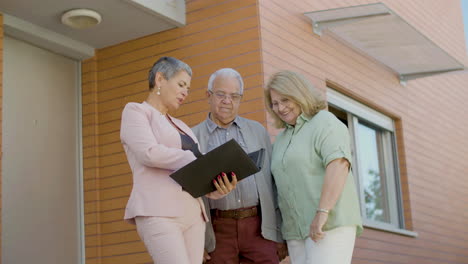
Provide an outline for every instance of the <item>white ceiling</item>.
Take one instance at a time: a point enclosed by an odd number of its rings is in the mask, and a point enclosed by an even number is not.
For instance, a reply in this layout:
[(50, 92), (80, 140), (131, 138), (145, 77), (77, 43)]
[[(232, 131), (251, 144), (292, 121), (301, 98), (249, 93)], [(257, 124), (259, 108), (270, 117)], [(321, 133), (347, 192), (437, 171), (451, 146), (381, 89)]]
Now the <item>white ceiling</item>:
[[(0, 0), (0, 13), (16, 17), (36, 25), (67, 37), (95, 48), (101, 48), (117, 44), (122, 42), (180, 26), (185, 23), (185, 0)], [(101, 14), (102, 18), (102, 23), (92, 28), (81, 30), (69, 28), (61, 23), (61, 16), (64, 12), (76, 8), (86, 8), (94, 10)], [(179, 14), (183, 13), (183, 20), (178, 20), (170, 15), (174, 13), (174, 9)], [(153, 9), (148, 6), (142, 6), (142, 4), (152, 5)]]

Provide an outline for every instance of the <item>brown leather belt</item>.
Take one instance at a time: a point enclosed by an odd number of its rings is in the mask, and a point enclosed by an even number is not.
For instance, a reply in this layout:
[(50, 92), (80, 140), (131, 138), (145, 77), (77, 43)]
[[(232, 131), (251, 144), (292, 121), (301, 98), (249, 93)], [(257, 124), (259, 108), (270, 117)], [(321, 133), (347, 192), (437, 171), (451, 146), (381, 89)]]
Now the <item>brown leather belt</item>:
[(221, 218), (244, 219), (242, 218), (244, 218), (256, 216), (258, 215), (258, 209), (256, 205), (255, 207), (243, 208), (231, 210), (222, 210), (214, 209), (211, 211), (212, 215)]

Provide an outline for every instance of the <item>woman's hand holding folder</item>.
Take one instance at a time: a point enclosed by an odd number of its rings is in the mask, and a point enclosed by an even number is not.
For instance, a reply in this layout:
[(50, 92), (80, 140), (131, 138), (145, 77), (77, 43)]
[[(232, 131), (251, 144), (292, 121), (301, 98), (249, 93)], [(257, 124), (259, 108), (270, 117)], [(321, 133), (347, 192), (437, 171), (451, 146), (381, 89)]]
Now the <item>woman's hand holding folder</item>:
[[(183, 167), (174, 172), (170, 175), (174, 180), (182, 186), (182, 188), (196, 198), (203, 196), (213, 199), (218, 199), (224, 196), (235, 188), (237, 182), (260, 171), (263, 161), (263, 149), (247, 154), (236, 141), (233, 139), (199, 157)], [(219, 188), (213, 182), (213, 175), (219, 175), (220, 179), (216, 178), (215, 181)], [(235, 182), (233, 179), (229, 180), (230, 175), (235, 171)]]
[(217, 176), (217, 178), (213, 180), (213, 183), (217, 190), (207, 194), (206, 193), (206, 197), (212, 199), (219, 199), (225, 196), (235, 189), (237, 184), (237, 178), (234, 172), (230, 172), (231, 178), (231, 182), (229, 179), (226, 173), (222, 172), (221, 174)]

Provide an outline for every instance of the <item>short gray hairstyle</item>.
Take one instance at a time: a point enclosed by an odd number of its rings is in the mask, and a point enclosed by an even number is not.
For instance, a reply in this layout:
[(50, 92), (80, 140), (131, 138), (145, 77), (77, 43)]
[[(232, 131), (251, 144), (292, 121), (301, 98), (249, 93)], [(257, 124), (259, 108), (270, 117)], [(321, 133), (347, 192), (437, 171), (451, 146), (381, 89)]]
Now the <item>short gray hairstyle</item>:
[(166, 80), (170, 79), (175, 75), (182, 70), (186, 72), (191, 78), (192, 74), (192, 69), (185, 63), (173, 57), (168, 57), (164, 56), (154, 63), (153, 67), (149, 71), (148, 79), (149, 83), (149, 91), (153, 90), (155, 86), (155, 82), (156, 72), (160, 72)]
[(213, 84), (216, 78), (219, 77), (233, 77), (237, 79), (238, 80), (240, 89), (239, 92), (242, 96), (244, 85), (243, 80), (239, 72), (231, 68), (222, 68), (213, 73), (210, 77), (208, 83), (208, 91), (213, 91)]

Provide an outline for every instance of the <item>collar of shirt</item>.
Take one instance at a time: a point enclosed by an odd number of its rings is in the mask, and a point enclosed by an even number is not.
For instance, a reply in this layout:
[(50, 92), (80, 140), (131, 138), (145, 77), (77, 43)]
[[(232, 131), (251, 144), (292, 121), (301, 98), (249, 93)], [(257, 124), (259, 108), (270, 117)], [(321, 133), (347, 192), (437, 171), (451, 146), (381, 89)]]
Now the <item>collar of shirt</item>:
[(312, 118), (307, 117), (304, 113), (300, 113), (302, 114), (298, 116), (296, 120), (296, 124), (293, 126), (289, 124), (286, 123), (286, 129), (293, 129), (294, 131), (298, 131), (304, 124), (312, 119)]
[[(215, 122), (214, 123), (210, 117), (211, 113), (209, 113), (207, 119), (207, 123), (208, 131), (211, 133), (213, 133), (214, 130), (222, 127), (218, 126)], [(242, 129), (243, 125), (243, 120), (238, 116), (236, 116), (236, 117), (232, 123), (230, 124), (234, 124), (241, 129)]]

